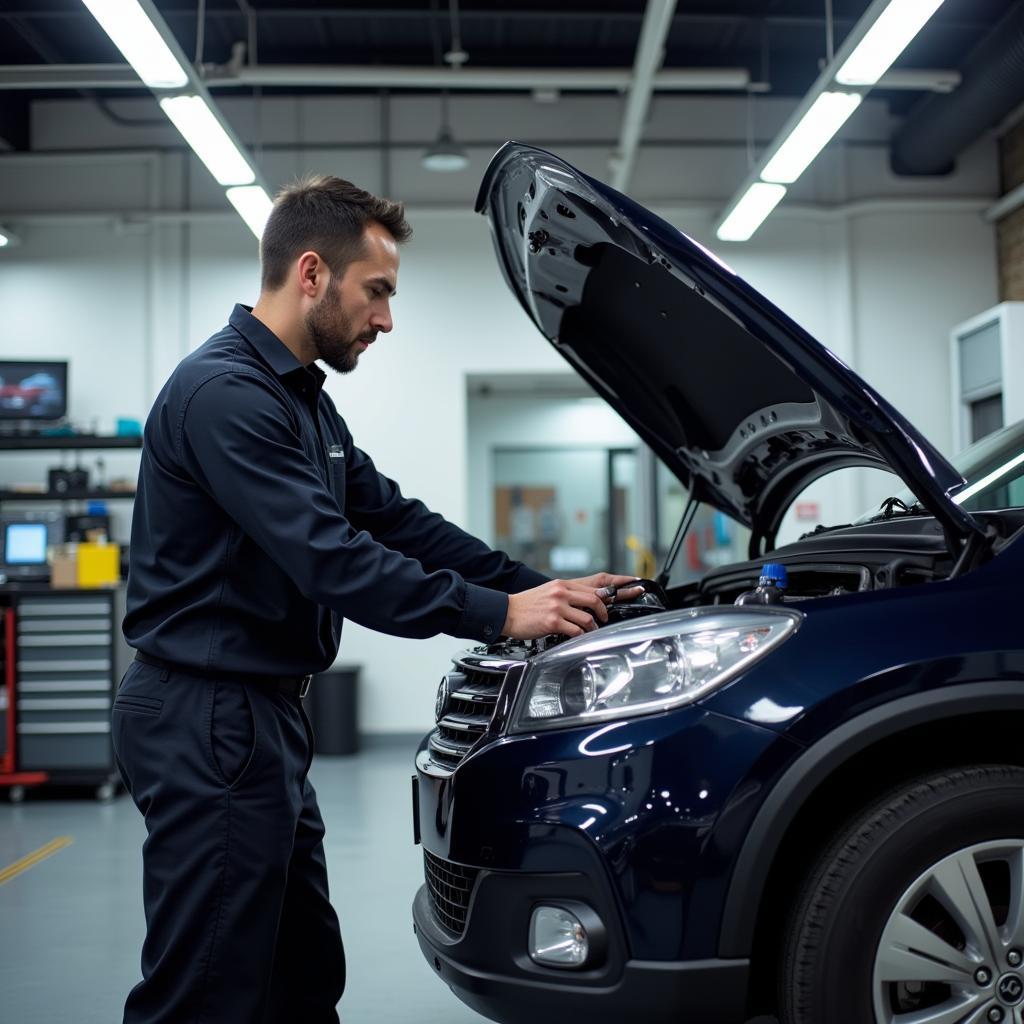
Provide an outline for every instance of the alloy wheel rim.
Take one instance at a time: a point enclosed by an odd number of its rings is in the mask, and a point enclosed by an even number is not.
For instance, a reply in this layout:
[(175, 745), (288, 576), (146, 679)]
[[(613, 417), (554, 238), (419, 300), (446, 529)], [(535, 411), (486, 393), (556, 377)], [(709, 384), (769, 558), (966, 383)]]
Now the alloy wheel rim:
[(921, 873), (900, 897), (883, 928), (875, 953), (872, 982), (875, 1024), (1024, 1024), (1024, 839), (1008, 839), (975, 844), (948, 855)]

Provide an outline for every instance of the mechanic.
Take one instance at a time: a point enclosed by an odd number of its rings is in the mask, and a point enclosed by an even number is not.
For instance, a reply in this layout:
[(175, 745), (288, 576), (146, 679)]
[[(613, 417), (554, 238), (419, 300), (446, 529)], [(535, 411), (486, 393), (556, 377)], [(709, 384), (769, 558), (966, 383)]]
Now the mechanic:
[(440, 632), (484, 642), (557, 633), (577, 635), (607, 620), (607, 591), (632, 579), (603, 573), (582, 580), (552, 581), (481, 542), (403, 494), (357, 446), (327, 393), (317, 359), (346, 374), (381, 333), (390, 332), (401, 245), (411, 234), (402, 205), (379, 198), (335, 177), (315, 177), (284, 189), (276, 199), (261, 242), (261, 291), (256, 307), (235, 306), (227, 325), (178, 365), (159, 394), (147, 421), (131, 538), (125, 637), (137, 653), (120, 686), (113, 713), (113, 742), (122, 778), (145, 819), (143, 980), (126, 997), (125, 1024), (334, 1022), (346, 977), (338, 918), (329, 901), (320, 810), (308, 774), (314, 741), (300, 700), (312, 675), (335, 661), (343, 617), (396, 637), (428, 637)]

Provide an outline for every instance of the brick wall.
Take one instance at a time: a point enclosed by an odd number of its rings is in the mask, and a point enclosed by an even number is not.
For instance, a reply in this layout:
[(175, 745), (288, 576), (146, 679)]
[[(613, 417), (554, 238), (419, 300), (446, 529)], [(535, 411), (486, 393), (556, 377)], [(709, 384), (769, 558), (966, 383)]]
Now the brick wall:
[[(1000, 297), (1002, 301), (1024, 301), (1024, 207), (1020, 207), (997, 223), (997, 237), (1000, 280)], [(1024, 118), (1000, 139), (1001, 178), (1003, 195), (1024, 183)]]

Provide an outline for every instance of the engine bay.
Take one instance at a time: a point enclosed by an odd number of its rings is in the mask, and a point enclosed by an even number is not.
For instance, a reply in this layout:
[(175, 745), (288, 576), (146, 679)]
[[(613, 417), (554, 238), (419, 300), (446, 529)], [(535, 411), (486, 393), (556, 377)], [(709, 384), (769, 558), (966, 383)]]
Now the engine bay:
[[(955, 562), (940, 524), (931, 516), (912, 515), (817, 530), (762, 557), (715, 568), (697, 581), (667, 588), (652, 580), (642, 580), (646, 592), (639, 598), (610, 605), (608, 624), (678, 608), (733, 604), (740, 595), (756, 588), (763, 564), (770, 562), (785, 565), (789, 577), (784, 599), (786, 603), (838, 597), (861, 592), (932, 583), (950, 577)], [(527, 660), (569, 639), (557, 634), (528, 641), (506, 640), (480, 649), (489, 655), (512, 660)], [(1024, 509), (980, 514), (976, 515), (992, 536), (992, 554), (1024, 527)]]

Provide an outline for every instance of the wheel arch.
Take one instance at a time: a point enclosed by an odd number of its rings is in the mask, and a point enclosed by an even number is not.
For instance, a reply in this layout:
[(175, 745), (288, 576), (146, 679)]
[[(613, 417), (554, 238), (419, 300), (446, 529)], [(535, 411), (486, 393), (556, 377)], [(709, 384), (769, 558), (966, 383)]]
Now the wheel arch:
[[(908, 741), (914, 751), (930, 739), (934, 749), (936, 736), (963, 728), (965, 718), (979, 719), (989, 715), (999, 726), (1001, 735), (1010, 733), (1012, 720), (1024, 721), (1024, 681), (1003, 679), (952, 685), (889, 701), (849, 720), (803, 751), (773, 787), (755, 817), (733, 869), (719, 933), (719, 955), (724, 958), (750, 957), (754, 950), (762, 910), (768, 897), (768, 883), (811, 811), (855, 765), (878, 762), (877, 754)], [(963, 750), (969, 761), (977, 745), (971, 745)], [(1024, 764), (1024, 748), (1017, 753), (1015, 763)], [(890, 784), (900, 782), (896, 765)], [(869, 788), (864, 794), (866, 800), (876, 795)], [(926, 771), (931, 765), (925, 761), (919, 768)], [(937, 757), (944, 764), (949, 757)]]

